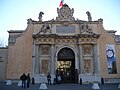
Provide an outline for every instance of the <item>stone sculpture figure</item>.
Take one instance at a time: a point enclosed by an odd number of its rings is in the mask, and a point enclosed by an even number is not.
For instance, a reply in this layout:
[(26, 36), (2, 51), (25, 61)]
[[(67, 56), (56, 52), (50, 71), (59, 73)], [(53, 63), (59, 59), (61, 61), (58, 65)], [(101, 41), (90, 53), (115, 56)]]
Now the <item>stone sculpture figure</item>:
[(41, 11), (39, 14), (39, 18), (38, 16), (39, 21), (42, 21), (42, 17), (44, 13)]
[(92, 28), (86, 23), (82, 24), (80, 24), (79, 28), (81, 33), (87, 33), (92, 34)]
[(86, 13), (88, 17), (88, 21), (92, 21), (91, 13), (88, 11)]
[(27, 22), (28, 24), (32, 23), (32, 19), (31, 18), (26, 20), (29, 22)]
[(39, 33), (45, 34), (46, 32), (51, 33), (52, 24), (51, 26), (48, 24), (43, 24), (41, 27), (40, 31), (35, 35), (41, 34)]

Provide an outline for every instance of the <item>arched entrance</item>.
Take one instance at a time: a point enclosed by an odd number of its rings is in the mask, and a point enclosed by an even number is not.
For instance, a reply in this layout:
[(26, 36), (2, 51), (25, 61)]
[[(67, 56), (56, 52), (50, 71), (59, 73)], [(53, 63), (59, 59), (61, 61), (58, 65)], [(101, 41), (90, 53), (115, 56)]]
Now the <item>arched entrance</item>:
[(65, 47), (66, 48), (62, 48), (58, 53), (57, 58), (58, 59), (57, 62), (57, 72), (56, 70), (57, 75), (60, 74), (62, 79), (62, 83), (75, 83), (76, 78), (75, 75), (76, 77), (75, 72), (76, 74), (75, 69), (75, 55), (73, 50), (69, 48)]

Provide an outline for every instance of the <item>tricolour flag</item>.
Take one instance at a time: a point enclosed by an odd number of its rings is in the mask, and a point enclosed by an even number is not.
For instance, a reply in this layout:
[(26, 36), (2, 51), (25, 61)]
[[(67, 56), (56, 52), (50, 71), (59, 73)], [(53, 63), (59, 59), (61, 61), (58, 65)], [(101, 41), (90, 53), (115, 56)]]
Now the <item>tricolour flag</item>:
[(64, 0), (61, 0), (60, 4), (59, 5), (61, 8), (63, 6)]

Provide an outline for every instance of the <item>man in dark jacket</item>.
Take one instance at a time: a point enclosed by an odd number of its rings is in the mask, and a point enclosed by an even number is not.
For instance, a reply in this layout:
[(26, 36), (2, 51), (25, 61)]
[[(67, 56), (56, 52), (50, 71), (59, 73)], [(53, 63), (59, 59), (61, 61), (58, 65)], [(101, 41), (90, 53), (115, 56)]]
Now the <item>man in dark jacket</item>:
[(20, 78), (22, 81), (22, 88), (26, 88), (26, 83), (27, 77), (24, 72), (23, 74)]
[(51, 85), (51, 76), (49, 72), (47, 76), (48, 84), (49, 85)]
[(28, 73), (27, 78), (27, 88), (29, 88), (30, 80), (31, 80), (30, 77), (30, 73)]

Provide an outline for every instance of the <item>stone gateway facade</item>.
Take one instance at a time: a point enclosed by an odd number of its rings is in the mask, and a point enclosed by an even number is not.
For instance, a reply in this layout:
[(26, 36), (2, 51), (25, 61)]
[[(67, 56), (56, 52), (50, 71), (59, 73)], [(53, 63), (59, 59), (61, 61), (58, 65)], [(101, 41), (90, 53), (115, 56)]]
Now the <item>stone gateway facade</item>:
[(35, 21), (31, 19), (28, 19), (28, 25), (26, 29), (26, 30), (21, 31), (16, 30), (12, 30), (8, 31), (9, 33), (8, 57), (7, 72), (7, 79), (19, 79), (20, 75), (25, 72), (26, 73), (31, 73), (31, 76), (35, 78), (35, 82), (38, 83), (42, 82), (46, 82), (46, 77), (48, 73), (50, 73), (52, 77), (52, 83), (56, 76), (60, 74), (62, 78), (62, 82), (65, 83), (75, 83), (79, 82), (81, 77), (83, 82), (93, 82), (95, 81), (100, 82), (102, 77), (103, 79), (104, 77), (105, 82), (109, 82), (113, 81), (115, 82), (120, 81), (120, 57), (119, 53), (120, 49), (120, 36), (115, 34), (116, 31), (112, 30), (107, 31), (103, 27), (103, 20), (101, 19), (96, 20), (98, 21), (92, 21), (92, 18), (90, 13), (88, 10), (86, 13), (88, 16), (88, 21), (80, 20), (78, 19), (76, 20), (73, 15), (74, 11), (73, 7), (72, 9), (66, 4), (64, 4), (61, 8), (57, 8), (57, 10), (58, 16), (54, 19), (47, 21), (42, 21), (42, 15), (45, 13), (41, 12), (40, 12), (38, 21)]

